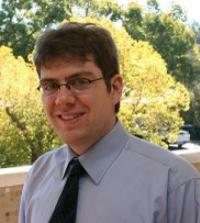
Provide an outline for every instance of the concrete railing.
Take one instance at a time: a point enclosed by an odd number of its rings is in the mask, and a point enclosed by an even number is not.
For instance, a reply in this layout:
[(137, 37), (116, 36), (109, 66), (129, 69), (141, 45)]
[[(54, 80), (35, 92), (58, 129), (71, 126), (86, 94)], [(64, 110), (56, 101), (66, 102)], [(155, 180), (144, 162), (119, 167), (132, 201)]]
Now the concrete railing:
[[(28, 171), (30, 168), (30, 166), (26, 166), (22, 167), (6, 168), (0, 169), (0, 223), (17, 223), (18, 221), (18, 215), (20, 199), (22, 189), (24, 181)], [(195, 151), (176, 151), (172, 153), (174, 153), (184, 158), (190, 162), (200, 171), (200, 150), (199, 152)]]
[(196, 168), (200, 171), (200, 151), (199, 151), (195, 149), (196, 150), (177, 150), (172, 152), (182, 157), (188, 161)]
[(20, 198), (22, 189), (25, 178), (30, 167), (31, 166), (25, 166), (23, 167), (4, 168), (0, 169), (0, 222), (3, 223), (17, 223), (18, 221), (18, 217)]

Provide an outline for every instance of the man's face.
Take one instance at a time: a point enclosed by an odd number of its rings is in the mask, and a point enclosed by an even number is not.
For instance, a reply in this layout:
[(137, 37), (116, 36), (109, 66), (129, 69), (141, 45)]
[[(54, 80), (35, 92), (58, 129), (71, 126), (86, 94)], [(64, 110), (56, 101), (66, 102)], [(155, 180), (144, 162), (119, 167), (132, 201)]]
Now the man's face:
[[(87, 89), (75, 92), (72, 92), (63, 86), (53, 95), (45, 95), (43, 92), (42, 99), (45, 111), (49, 120), (62, 140), (71, 147), (74, 152), (78, 154), (81, 154), (85, 152), (102, 137), (108, 132), (109, 132), (114, 125), (115, 121), (115, 114), (114, 110), (115, 104), (119, 102), (120, 100), (122, 89), (122, 80), (119, 75), (115, 75), (111, 80), (111, 91), (108, 93), (104, 79), (92, 82)], [(41, 80), (44, 84), (45, 81), (51, 81), (62, 84), (71, 79), (77, 77), (86, 78), (90, 80), (98, 79), (103, 76), (101, 70), (97, 67), (92, 58), (84, 62), (76, 60), (58, 59), (51, 61), (45, 66), (41, 66)]]

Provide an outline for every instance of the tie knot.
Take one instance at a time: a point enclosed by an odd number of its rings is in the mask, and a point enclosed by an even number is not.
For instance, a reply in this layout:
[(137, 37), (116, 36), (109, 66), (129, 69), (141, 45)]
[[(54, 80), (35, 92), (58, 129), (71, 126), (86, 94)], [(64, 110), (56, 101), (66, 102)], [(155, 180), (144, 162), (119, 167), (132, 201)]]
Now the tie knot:
[(75, 176), (79, 176), (83, 175), (85, 171), (84, 170), (84, 169), (80, 163), (77, 157), (73, 158), (69, 163), (68, 166), (67, 170), (68, 169), (70, 175), (73, 176), (73, 175)]

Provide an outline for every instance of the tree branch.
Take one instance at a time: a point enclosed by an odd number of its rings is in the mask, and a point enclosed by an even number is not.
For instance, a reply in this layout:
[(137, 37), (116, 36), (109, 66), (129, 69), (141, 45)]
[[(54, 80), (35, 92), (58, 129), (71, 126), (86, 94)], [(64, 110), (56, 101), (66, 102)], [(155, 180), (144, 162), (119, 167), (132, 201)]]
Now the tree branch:
[(5, 110), (7, 114), (10, 118), (16, 125), (19, 129), (23, 131), (27, 129), (26, 128), (25, 124), (21, 122), (15, 114), (11, 112), (10, 107), (6, 107)]

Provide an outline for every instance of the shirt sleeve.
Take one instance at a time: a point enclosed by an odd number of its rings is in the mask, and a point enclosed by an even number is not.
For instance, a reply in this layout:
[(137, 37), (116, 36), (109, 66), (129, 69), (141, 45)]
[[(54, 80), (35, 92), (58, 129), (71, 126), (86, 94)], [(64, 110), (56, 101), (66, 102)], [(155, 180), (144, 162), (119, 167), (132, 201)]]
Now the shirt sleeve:
[(168, 214), (167, 212), (168, 223), (200, 223), (200, 180), (199, 178), (197, 179), (193, 179), (180, 185), (175, 189), (174, 190), (169, 192), (168, 203)]
[(26, 177), (23, 187), (21, 196), (20, 205), (18, 217), (18, 223), (28, 223), (26, 218), (27, 204), (27, 200), (28, 196), (27, 196), (29, 191), (29, 187), (27, 185), (29, 181), (30, 177), (31, 170), (30, 170)]
[(23, 191), (22, 193), (20, 205), (19, 214), (18, 222), (21, 223), (26, 223), (25, 218), (25, 202), (23, 194)]

